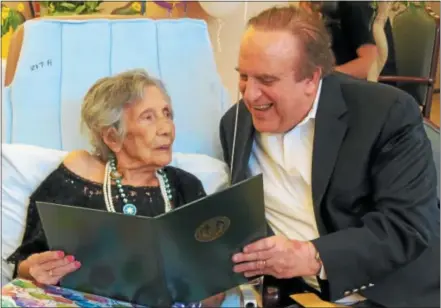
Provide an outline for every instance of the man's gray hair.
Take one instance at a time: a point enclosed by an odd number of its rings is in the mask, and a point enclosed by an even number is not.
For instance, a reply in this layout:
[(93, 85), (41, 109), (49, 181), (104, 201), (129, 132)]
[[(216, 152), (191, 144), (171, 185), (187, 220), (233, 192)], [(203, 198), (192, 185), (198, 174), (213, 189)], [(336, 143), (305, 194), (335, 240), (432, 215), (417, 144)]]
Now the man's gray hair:
[(123, 140), (125, 136), (125, 124), (123, 120), (123, 109), (126, 105), (143, 99), (145, 88), (151, 86), (157, 87), (161, 91), (168, 103), (172, 102), (162, 82), (159, 80), (150, 76), (145, 70), (131, 70), (109, 77), (105, 77), (100, 79), (89, 89), (84, 98), (81, 110), (81, 122), (82, 130), (87, 132), (89, 139), (94, 151), (94, 154), (104, 161), (108, 161), (111, 151), (104, 142), (102, 136), (103, 130), (112, 127), (116, 130), (119, 140)]
[(248, 21), (248, 27), (252, 27), (259, 30), (270, 31), (287, 31), (300, 40), (302, 56), (299, 63), (296, 63), (296, 79), (300, 80), (311, 77), (316, 69), (320, 68), (322, 77), (326, 76), (334, 70), (335, 58), (332, 49), (331, 38), (323, 21), (317, 13), (311, 13), (302, 8), (292, 5), (285, 6), (277, 6), (264, 10)]

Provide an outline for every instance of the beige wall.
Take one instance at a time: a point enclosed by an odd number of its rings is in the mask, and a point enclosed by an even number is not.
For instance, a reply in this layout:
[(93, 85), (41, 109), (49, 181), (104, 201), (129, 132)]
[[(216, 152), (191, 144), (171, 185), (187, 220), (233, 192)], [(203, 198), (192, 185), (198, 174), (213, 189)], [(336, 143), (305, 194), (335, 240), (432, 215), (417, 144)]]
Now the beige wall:
[[(147, 5), (147, 16), (154, 18), (179, 18), (185, 16), (192, 18), (201, 18), (207, 21), (209, 32), (212, 42), (215, 57), (220, 75), (231, 96), (232, 100), (235, 101), (237, 94), (237, 74), (234, 69), (236, 65), (240, 39), (246, 19), (264, 9), (274, 5), (291, 3), (292, 5), (297, 1), (264, 1), (241, 3), (240, 9), (234, 14), (222, 20), (221, 22), (209, 16), (203, 11), (198, 2), (188, 2), (187, 15), (184, 13), (182, 8), (176, 8), (170, 17), (167, 11), (148, 0)], [(118, 1), (113, 2), (104, 2), (101, 6), (103, 13), (110, 13), (113, 9), (123, 6), (127, 1)], [(440, 13), (440, 2), (436, 1), (428, 1), (427, 3), (432, 7), (435, 12)], [(4, 1), (3, 3), (14, 8), (19, 2)], [(440, 68), (438, 65), (436, 88), (439, 88), (440, 78)], [(25, 16), (28, 17), (28, 10), (25, 10)]]
[[(192, 18), (199, 18), (204, 19), (207, 23), (218, 71), (226, 88), (228, 89), (232, 102), (236, 101), (238, 85), (238, 76), (235, 70), (239, 48), (240, 39), (245, 25), (245, 20), (252, 16), (269, 7), (280, 4), (288, 4), (288, 1), (261, 1), (253, 2), (241, 3), (239, 9), (233, 14), (221, 20), (220, 21), (206, 14), (200, 6), (198, 2), (189, 3), (187, 7), (187, 16), (183, 11), (182, 6), (173, 10), (172, 18), (177, 18), (186, 16)], [(155, 18), (166, 18), (170, 17), (167, 11), (151, 2), (147, 2), (147, 16)], [(121, 6), (121, 3), (111, 2), (102, 4), (105, 12), (109, 12), (116, 7)]]
[[(237, 93), (237, 85), (238, 77), (235, 68), (237, 64), (237, 58), (239, 50), (239, 44), (241, 35), (244, 29), (245, 19), (250, 17), (269, 7), (280, 4), (288, 4), (288, 1), (265, 1), (242, 3), (236, 13), (223, 19), (221, 22), (207, 15), (203, 10), (197, 1), (193, 2), (188, 2), (186, 15), (181, 5), (175, 8), (170, 16), (168, 11), (158, 6), (151, 1), (147, 1), (147, 16), (153, 18), (177, 18), (184, 17), (205, 19), (207, 23), (213, 47), (215, 59), (217, 63), (218, 70), (224, 84), (229, 91), (232, 101), (236, 101)], [(103, 2), (100, 7), (103, 13), (108, 14), (114, 9), (125, 5), (127, 1)], [(13, 2), (7, 1), (3, 2), (10, 7), (15, 7), (20, 2)]]
[[(218, 70), (224, 84), (227, 88), (233, 101), (235, 101), (237, 96), (237, 82), (238, 76), (234, 69), (236, 65), (240, 39), (245, 23), (245, 19), (271, 6), (280, 4), (295, 3), (295, 1), (265, 1), (242, 3), (240, 7), (236, 13), (223, 19), (221, 22), (209, 16), (205, 13), (197, 2), (189, 2), (187, 9), (187, 15), (184, 13), (182, 8), (178, 8), (173, 11), (172, 16), (165, 10), (148, 0), (147, 5), (147, 16), (154, 18), (178, 18), (186, 16), (191, 18), (200, 18), (207, 21), (209, 32), (212, 42), (215, 57), (217, 64)], [(112, 10), (127, 3), (122, 1), (120, 2), (104, 2), (102, 5), (103, 13), (110, 13)], [(428, 2), (435, 12), (440, 13), (440, 2), (432, 1)], [(436, 88), (439, 88), (440, 80), (440, 68), (438, 65)], [(9, 6), (14, 7), (20, 2), (14, 2), (4, 1)], [(28, 13), (26, 9), (25, 16)]]
[[(249, 18), (260, 11), (277, 4), (287, 4), (287, 1), (283, 2), (279, 1), (277, 2), (248, 2), (246, 8), (244, 4), (241, 4), (241, 8), (236, 14), (232, 15), (225, 19), (219, 33), (219, 22), (212, 18), (208, 18), (207, 20), (209, 31), (213, 46), (216, 61), (219, 73), (222, 78), (224, 84), (228, 89), (230, 93), (232, 101), (235, 102), (237, 98), (238, 86), (238, 76), (235, 68), (237, 65), (237, 59), (239, 51), (239, 45), (241, 36), (245, 26), (245, 18)], [(220, 48), (219, 49), (217, 36), (219, 35)]]
[[(197, 2), (188, 3), (186, 16), (181, 7), (174, 9), (171, 17), (167, 11), (151, 2), (147, 2), (147, 9), (146, 7), (147, 16), (154, 18), (177, 18), (185, 16), (192, 18), (199, 18), (204, 19), (207, 23), (218, 71), (226, 88), (228, 89), (232, 102), (236, 102), (238, 86), (238, 76), (235, 70), (239, 48), (240, 38), (245, 25), (245, 19), (250, 17), (269, 7), (280, 4), (288, 4), (288, 1), (261, 1), (255, 2), (241, 3), (239, 9), (233, 14), (225, 18), (220, 21), (206, 14)], [(103, 13), (111, 12), (115, 8), (120, 7), (125, 2), (108, 2), (102, 4)]]
[[(197, 2), (189, 3), (187, 9), (187, 16), (193, 18), (201, 18), (206, 20), (213, 48), (218, 71), (226, 88), (228, 89), (232, 102), (236, 102), (238, 87), (238, 76), (235, 70), (239, 48), (240, 38), (245, 26), (245, 19), (250, 17), (271, 6), (282, 4), (288, 4), (288, 1), (261, 1), (253, 2), (241, 3), (240, 8), (233, 14), (220, 21), (206, 14)], [(153, 3), (147, 1), (147, 15), (156, 18), (166, 18), (170, 16), (167, 11), (157, 6)], [(112, 9), (121, 5), (121, 3), (110, 2), (104, 3), (103, 8), (106, 11), (111, 11)], [(185, 16), (181, 8), (174, 10), (171, 17), (176, 18)]]

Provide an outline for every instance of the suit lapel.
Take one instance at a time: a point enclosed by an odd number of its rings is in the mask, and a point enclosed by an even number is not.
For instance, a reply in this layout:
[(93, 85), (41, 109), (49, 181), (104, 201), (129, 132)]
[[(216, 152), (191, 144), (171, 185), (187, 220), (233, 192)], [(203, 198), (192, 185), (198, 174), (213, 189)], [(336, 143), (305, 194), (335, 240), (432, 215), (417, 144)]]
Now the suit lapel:
[(253, 127), (251, 115), (245, 106), (242, 100), (238, 103), (240, 104), (239, 109), (238, 125), (236, 138), (234, 158), (233, 166), (232, 179), (232, 183), (236, 183), (245, 180), (247, 173), (248, 163), (254, 139), (255, 128)]
[(315, 128), (313, 147), (312, 170), (312, 191), (314, 208), (318, 229), (320, 234), (325, 234), (326, 230), (321, 217), (320, 206), (329, 183), (339, 151), (342, 142), (347, 130), (347, 124), (343, 115), (346, 113), (346, 105), (341, 90), (341, 85), (336, 75), (332, 74), (324, 78), (318, 105)]

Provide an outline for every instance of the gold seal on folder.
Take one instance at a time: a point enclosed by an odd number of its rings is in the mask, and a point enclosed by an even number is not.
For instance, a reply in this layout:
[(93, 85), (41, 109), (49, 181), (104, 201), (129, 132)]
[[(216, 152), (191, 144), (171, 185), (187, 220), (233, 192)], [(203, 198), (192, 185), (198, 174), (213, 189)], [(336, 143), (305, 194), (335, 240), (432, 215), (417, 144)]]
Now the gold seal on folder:
[(196, 229), (195, 234), (195, 238), (200, 242), (208, 242), (213, 241), (221, 237), (228, 229), (230, 225), (230, 218), (223, 216), (218, 216), (205, 221)]

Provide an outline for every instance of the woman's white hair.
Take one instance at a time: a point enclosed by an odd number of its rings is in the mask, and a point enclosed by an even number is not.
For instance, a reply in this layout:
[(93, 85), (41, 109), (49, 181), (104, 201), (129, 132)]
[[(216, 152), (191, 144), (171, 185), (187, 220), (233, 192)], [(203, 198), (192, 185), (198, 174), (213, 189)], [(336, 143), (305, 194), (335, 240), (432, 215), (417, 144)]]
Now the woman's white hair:
[(89, 89), (84, 98), (81, 110), (81, 122), (82, 130), (87, 132), (89, 139), (94, 151), (94, 154), (104, 161), (108, 161), (110, 153), (112, 152), (104, 142), (102, 136), (103, 130), (113, 127), (117, 133), (119, 140), (123, 140), (125, 136), (125, 125), (123, 122), (123, 109), (126, 105), (143, 99), (145, 87), (156, 86), (162, 93), (165, 99), (170, 103), (170, 98), (162, 82), (159, 80), (148, 75), (145, 70), (131, 70), (113, 76), (100, 79)]

